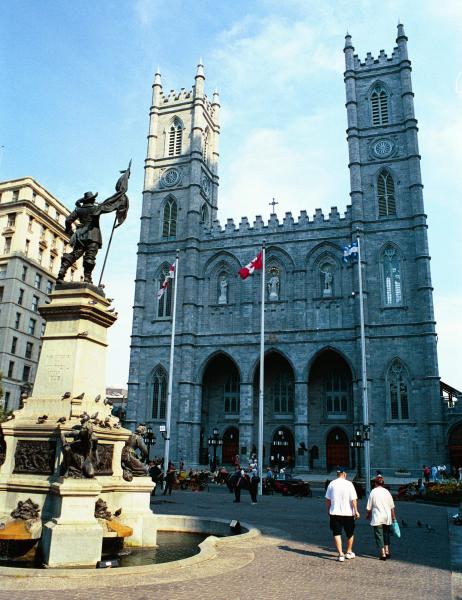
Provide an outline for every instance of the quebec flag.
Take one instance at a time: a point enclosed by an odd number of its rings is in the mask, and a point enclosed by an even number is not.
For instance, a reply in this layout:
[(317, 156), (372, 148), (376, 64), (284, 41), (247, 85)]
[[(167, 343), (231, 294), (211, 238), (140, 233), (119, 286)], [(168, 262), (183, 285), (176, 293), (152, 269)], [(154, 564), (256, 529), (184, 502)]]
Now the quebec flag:
[(356, 241), (350, 245), (344, 246), (343, 249), (343, 262), (348, 263), (349, 261), (353, 261), (358, 259), (358, 242)]

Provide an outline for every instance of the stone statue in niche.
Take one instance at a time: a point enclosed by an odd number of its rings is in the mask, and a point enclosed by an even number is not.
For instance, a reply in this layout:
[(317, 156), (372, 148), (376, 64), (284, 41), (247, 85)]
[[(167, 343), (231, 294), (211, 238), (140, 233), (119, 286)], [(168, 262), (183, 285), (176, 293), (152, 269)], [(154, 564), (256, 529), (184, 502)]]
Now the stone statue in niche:
[(277, 268), (272, 268), (269, 273), (270, 277), (268, 281), (268, 293), (269, 301), (275, 301), (279, 300), (280, 280), (279, 276), (279, 272)]
[(220, 279), (219, 286), (220, 292), (218, 300), (218, 304), (223, 305), (227, 304), (228, 302), (228, 281), (226, 275), (223, 275)]
[(333, 279), (332, 266), (328, 264), (322, 266), (320, 269), (322, 285), (322, 297), (333, 297)]
[(69, 444), (61, 430), (61, 438), (63, 458), (63, 462), (61, 468), (63, 477), (80, 478), (93, 478), (95, 475), (95, 468), (98, 462), (98, 451), (97, 453), (98, 440), (96, 435), (93, 431), (93, 427), (88, 414), (84, 413), (81, 416), (81, 425), (72, 427), (73, 431), (68, 433), (68, 435), (74, 437), (74, 441)]
[[(148, 456), (148, 452), (142, 437), (146, 431), (146, 427), (142, 425), (138, 425), (135, 432), (131, 434), (124, 447), (122, 450), (121, 460), (121, 464), (123, 472), (123, 479), (127, 481), (132, 481), (133, 477), (141, 477), (147, 476), (147, 465), (141, 460), (146, 460)], [(140, 458), (136, 452), (138, 448), (141, 454)]]

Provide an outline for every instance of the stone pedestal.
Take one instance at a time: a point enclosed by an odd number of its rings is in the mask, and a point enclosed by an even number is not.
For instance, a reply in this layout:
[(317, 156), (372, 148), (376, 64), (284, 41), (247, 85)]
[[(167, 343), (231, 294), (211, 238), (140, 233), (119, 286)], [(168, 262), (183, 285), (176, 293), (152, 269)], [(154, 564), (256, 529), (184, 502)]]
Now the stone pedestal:
[(93, 567), (101, 558), (103, 535), (103, 528), (94, 515), (95, 509), (95, 503), (102, 490), (102, 485), (95, 479), (66, 479), (62, 481), (53, 483), (50, 490), (52, 496), (53, 512), (56, 516), (44, 524), (42, 534), (42, 549), (45, 564), (49, 567)]

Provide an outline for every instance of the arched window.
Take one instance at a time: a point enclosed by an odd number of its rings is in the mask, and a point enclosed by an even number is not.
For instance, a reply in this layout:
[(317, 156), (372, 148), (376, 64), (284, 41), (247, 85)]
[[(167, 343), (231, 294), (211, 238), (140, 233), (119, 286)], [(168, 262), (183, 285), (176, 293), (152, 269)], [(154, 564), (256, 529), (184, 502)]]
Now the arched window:
[(349, 384), (346, 374), (338, 369), (331, 369), (326, 372), (324, 379), (325, 391), (326, 411), (328, 415), (339, 414), (345, 415), (348, 412)]
[(379, 173), (377, 180), (377, 195), (379, 216), (387, 216), (396, 215), (396, 209), (395, 188), (393, 179), (389, 171), (384, 170)]
[(287, 369), (277, 375), (271, 380), (268, 391), (270, 402), (273, 407), (274, 413), (292, 413), (294, 409), (294, 379), (292, 374)]
[(173, 239), (176, 237), (177, 221), (177, 203), (173, 198), (169, 198), (165, 203), (163, 213), (163, 224), (162, 237), (165, 239)]
[(204, 133), (203, 136), (203, 160), (206, 164), (208, 162), (209, 140), (209, 129), (207, 128)]
[(398, 250), (392, 246), (387, 246), (383, 252), (382, 261), (383, 275), (384, 297), (385, 304), (390, 306), (402, 304), (401, 262), (401, 259)]
[(392, 420), (401, 420), (409, 418), (408, 385), (408, 376), (405, 368), (401, 362), (397, 359), (392, 362), (388, 374), (389, 399), (390, 405), (390, 415)]
[(152, 418), (156, 420), (164, 420), (166, 416), (167, 385), (168, 382), (167, 373), (160, 365), (154, 372), (152, 380)]
[(202, 204), (200, 212), (200, 220), (202, 224), (208, 225), (209, 218), (209, 214), (207, 205), (205, 203), (203, 204)]
[(240, 384), (238, 374), (234, 374), (229, 376), (225, 383), (224, 388), (224, 412), (227, 414), (238, 414), (240, 409)]
[[(158, 301), (158, 317), (161, 318), (171, 317), (172, 311), (172, 295), (174, 282), (169, 278), (168, 285), (160, 299)], [(160, 276), (158, 282), (158, 290), (160, 290), (162, 285), (169, 274), (169, 265), (167, 264), (162, 267)]]
[(182, 148), (182, 133), (183, 129), (181, 121), (176, 117), (169, 129), (168, 134), (168, 156), (177, 156), (181, 154)]
[(389, 114), (388, 95), (385, 89), (381, 85), (377, 85), (374, 89), (371, 94), (371, 110), (372, 124), (373, 126), (380, 125), (389, 124)]

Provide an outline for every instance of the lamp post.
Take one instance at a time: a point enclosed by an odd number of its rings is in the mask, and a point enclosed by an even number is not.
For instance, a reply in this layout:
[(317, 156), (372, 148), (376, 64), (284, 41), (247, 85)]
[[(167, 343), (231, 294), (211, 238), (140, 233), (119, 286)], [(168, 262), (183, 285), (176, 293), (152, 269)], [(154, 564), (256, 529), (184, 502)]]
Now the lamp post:
[(369, 440), (370, 428), (367, 424), (367, 426), (362, 425), (356, 427), (354, 435), (354, 439), (350, 440), (350, 448), (357, 448), (357, 469), (356, 478), (359, 479), (362, 477), (361, 469), (360, 450), (362, 448), (364, 448), (364, 442)]
[(149, 462), (150, 458), (150, 450), (152, 445), (155, 445), (156, 441), (156, 436), (151, 427), (149, 424), (146, 428), (145, 432), (143, 435), (143, 440), (147, 447), (147, 453), (148, 453), (146, 462)]
[(213, 447), (213, 470), (215, 470), (217, 465), (216, 455), (217, 449), (218, 446), (222, 446), (223, 445), (223, 441), (220, 437), (218, 429), (215, 427), (213, 430), (212, 434), (208, 439), (208, 445), (209, 447)]

